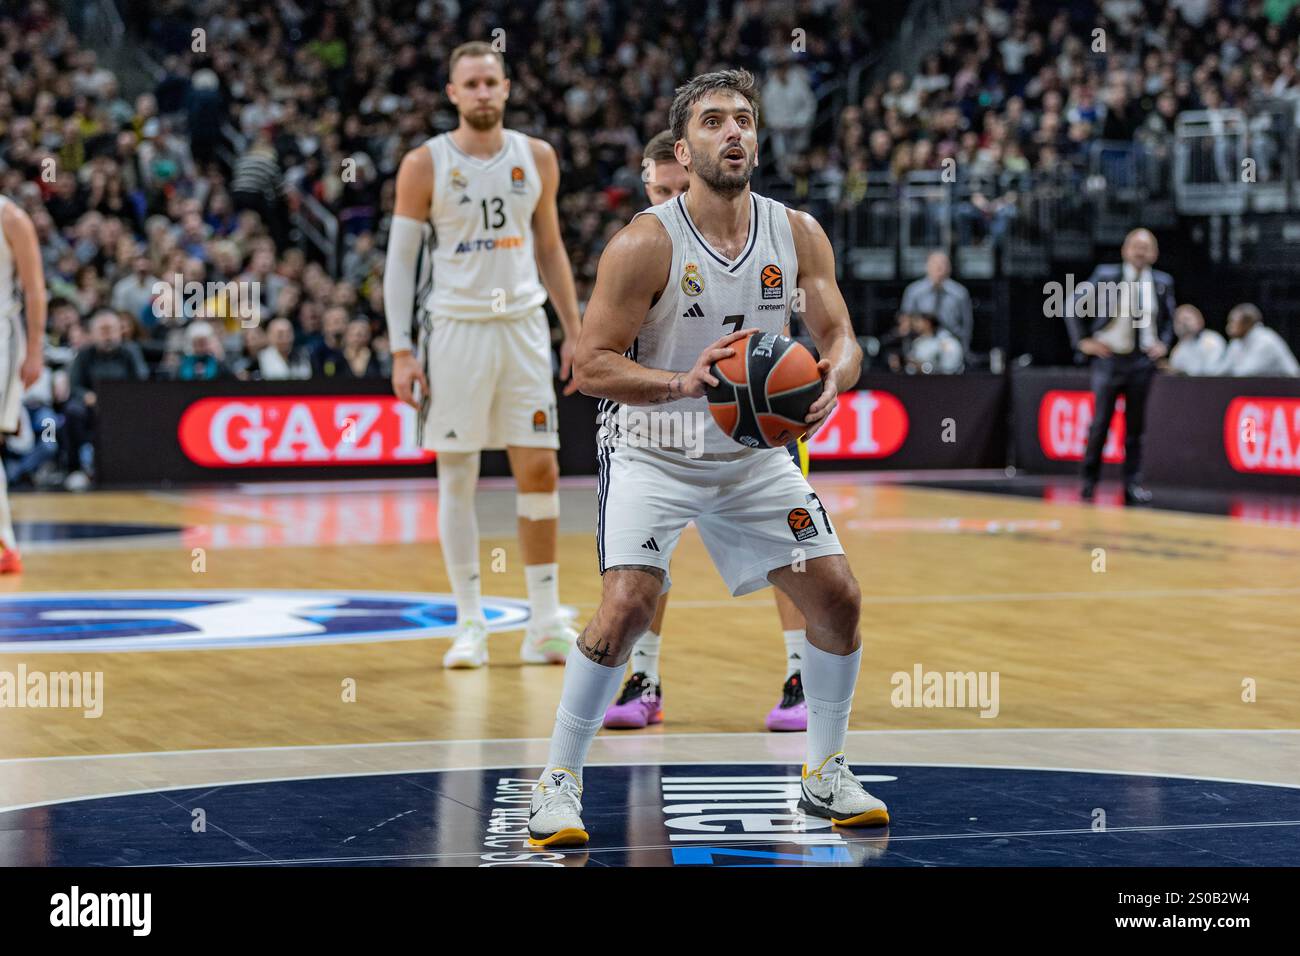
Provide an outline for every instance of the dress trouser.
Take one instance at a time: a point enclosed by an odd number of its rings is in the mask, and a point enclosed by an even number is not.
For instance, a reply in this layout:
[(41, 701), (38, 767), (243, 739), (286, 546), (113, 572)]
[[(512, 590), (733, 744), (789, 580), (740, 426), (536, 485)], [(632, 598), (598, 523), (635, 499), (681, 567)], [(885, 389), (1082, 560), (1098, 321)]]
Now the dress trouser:
[(1144, 434), (1147, 398), (1156, 367), (1145, 353), (1136, 349), (1132, 352), (1104, 357), (1093, 357), (1091, 367), (1091, 387), (1094, 398), (1094, 415), (1091, 425), (1082, 470), (1085, 481), (1096, 482), (1100, 476), (1103, 450), (1116, 401), (1120, 394), (1125, 395), (1125, 453), (1123, 472), (1126, 485), (1139, 482), (1141, 477), (1142, 438)]

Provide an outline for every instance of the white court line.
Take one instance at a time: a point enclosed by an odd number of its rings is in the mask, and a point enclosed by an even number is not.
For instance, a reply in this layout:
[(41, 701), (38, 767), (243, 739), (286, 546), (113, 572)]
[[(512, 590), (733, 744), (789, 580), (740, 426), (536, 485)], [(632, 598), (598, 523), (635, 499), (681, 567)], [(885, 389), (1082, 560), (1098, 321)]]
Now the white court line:
[[(486, 766), (445, 767), (307, 774), (298, 776), (262, 777), (159, 787), (143, 787), (131, 790), (89, 794), (18, 805), (0, 807), (0, 814), (61, 804), (138, 795), (274, 783), (418, 774), (491, 771), (498, 770), (545, 770), (544, 764), (524, 765), (512, 763)], [(1261, 786), (1300, 790), (1300, 784), (1166, 772), (1111, 770), (1063, 767), (930, 762), (890, 761), (878, 764), (864, 763), (859, 767), (913, 767), (976, 770), (1005, 770), (1114, 775), (1147, 778), (1162, 778)], [(726, 760), (712, 759), (688, 761), (652, 760), (607, 762), (601, 761), (588, 763), (585, 767), (689, 766), (796, 765), (773, 758), (764, 760)], [(430, 791), (431, 795), (460, 802), (449, 796)]]
[[(1300, 826), (1300, 820), (1233, 823), (1108, 827), (1103, 831), (1095, 831), (1090, 828), (1031, 831), (979, 832), (974, 833), (897, 835), (884, 833), (880, 836), (844, 839), (808, 834), (782, 834), (785, 838), (730, 840), (727, 834), (704, 834), (691, 837), (693, 841), (725, 843), (727, 849), (775, 846), (789, 844), (841, 846), (886, 844), (954, 840), (1143, 832), (1160, 832), (1189, 830)], [(178, 868), (211, 866), (226, 867), (336, 863), (382, 862), (404, 860), (444, 860), (464, 858), (482, 858), (482, 852), (466, 852), (399, 855), (376, 855), (361, 857), (301, 858), (171, 864)], [(672, 844), (652, 844), (632, 846), (569, 848), (563, 852), (574, 855), (676, 849), (689, 845), (680, 842)], [(540, 853), (562, 851), (523, 844), (518, 852), (532, 851)], [(139, 864), (128, 867), (155, 866), (159, 864)]]
[[(482, 745), (487, 744), (549, 742), (550, 737), (424, 739), (418, 740), (309, 745), (281, 745), (254, 747), (201, 748), (191, 749), (0, 758), (0, 764), (77, 760), (121, 759), (213, 754), (327, 750), (347, 748), (386, 748), (412, 746)], [(930, 734), (1093, 733), (1183, 734), (1200, 733), (1225, 734), (1300, 734), (1300, 729), (1284, 728), (1110, 728), (1102, 727), (990, 728), (887, 729), (864, 731), (848, 731), (849, 736), (863, 736)], [(668, 733), (620, 737), (603, 737), (602, 740), (645, 740), (720, 738), (760, 738), (766, 740), (776, 739), (771, 732), (701, 732), (697, 733)]]
[[(1208, 588), (1107, 591), (1015, 592), (968, 594), (941, 594), (888, 597), (863, 595), (861, 601), (863, 605), (890, 605), (968, 603), (1024, 602), (1081, 599), (1143, 599), (1165, 597), (1280, 596), (1300, 595), (1300, 587), (1292, 588)], [(766, 599), (750, 600), (732, 599), (672, 601), (672, 606), (701, 608), (734, 607), (738, 604), (744, 605), (766, 606)], [(600, 602), (572, 602), (576, 607), (598, 607)]]

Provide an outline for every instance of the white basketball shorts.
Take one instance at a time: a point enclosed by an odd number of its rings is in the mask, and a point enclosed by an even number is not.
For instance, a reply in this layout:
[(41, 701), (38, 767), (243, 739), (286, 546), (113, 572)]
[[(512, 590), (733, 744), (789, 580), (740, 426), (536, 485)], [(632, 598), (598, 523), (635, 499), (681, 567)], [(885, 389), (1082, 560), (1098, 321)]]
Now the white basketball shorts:
[(803, 561), (844, 552), (829, 516), (797, 464), (784, 449), (763, 450), (731, 460), (694, 459), (656, 449), (617, 445), (602, 447), (599, 452), (597, 547), (601, 573), (618, 566), (650, 566), (665, 571), (664, 592), (670, 587), (669, 562), (685, 525), (693, 520), (714, 563), (734, 597), (767, 587), (769, 572)]
[(559, 442), (549, 326), (544, 312), (540, 307), (527, 317), (516, 319), (465, 320), (436, 319), (424, 353), (431, 394), (421, 411), (422, 447), (439, 452), (468, 452), (517, 446), (559, 448)]

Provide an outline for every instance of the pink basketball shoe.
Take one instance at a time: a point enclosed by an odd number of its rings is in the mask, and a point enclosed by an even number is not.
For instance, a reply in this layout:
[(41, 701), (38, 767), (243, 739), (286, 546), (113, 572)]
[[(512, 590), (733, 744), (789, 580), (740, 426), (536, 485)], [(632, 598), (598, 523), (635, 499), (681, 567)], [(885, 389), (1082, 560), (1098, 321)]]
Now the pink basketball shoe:
[(661, 685), (642, 672), (636, 672), (629, 677), (617, 701), (608, 708), (604, 718), (604, 727), (615, 729), (640, 729), (652, 724), (660, 723), (664, 720)]
[(784, 684), (782, 692), (782, 701), (767, 715), (766, 726), (769, 731), (780, 732), (792, 732), (807, 731), (807, 710), (800, 672), (796, 671)]

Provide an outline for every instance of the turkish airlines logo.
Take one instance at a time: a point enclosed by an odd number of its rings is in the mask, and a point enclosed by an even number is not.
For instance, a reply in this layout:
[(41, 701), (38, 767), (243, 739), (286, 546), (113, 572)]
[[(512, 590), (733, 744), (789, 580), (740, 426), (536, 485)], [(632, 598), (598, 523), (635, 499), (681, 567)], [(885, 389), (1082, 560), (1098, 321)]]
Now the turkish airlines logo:
[(907, 412), (899, 399), (891, 393), (875, 390), (858, 390), (842, 394), (828, 420), (807, 444), (810, 456), (829, 459), (871, 459), (888, 457), (900, 449), (908, 433), (909, 423)]
[(416, 411), (393, 397), (345, 396), (263, 397), (259, 398), (212, 397), (201, 399), (187, 407), (179, 421), (178, 436), (183, 454), (202, 467), (269, 467), (362, 464), (414, 464), (433, 460), (433, 453), (422, 449), (417, 442)]
[[(1039, 433), (1040, 445), (1046, 457), (1053, 460), (1078, 461), (1083, 459), (1094, 415), (1094, 398), (1091, 392), (1079, 391), (1051, 390), (1044, 395), (1039, 405)], [(1124, 397), (1120, 396), (1117, 401), (1103, 449), (1103, 461), (1108, 462), (1121, 462), (1125, 458), (1123, 453), (1125, 438)]]
[(1229, 404), (1224, 421), (1225, 452), (1231, 465), (1237, 472), (1300, 475), (1300, 398), (1238, 397)]

